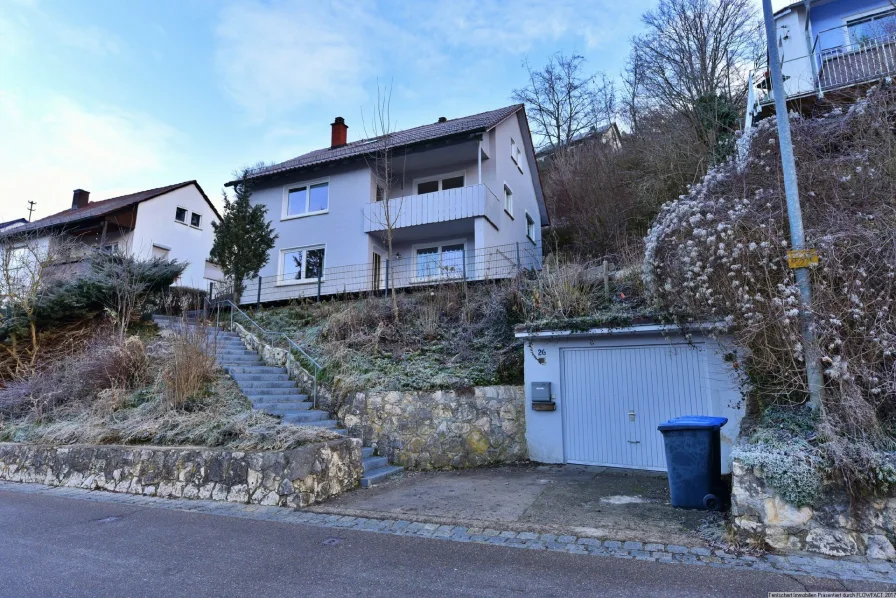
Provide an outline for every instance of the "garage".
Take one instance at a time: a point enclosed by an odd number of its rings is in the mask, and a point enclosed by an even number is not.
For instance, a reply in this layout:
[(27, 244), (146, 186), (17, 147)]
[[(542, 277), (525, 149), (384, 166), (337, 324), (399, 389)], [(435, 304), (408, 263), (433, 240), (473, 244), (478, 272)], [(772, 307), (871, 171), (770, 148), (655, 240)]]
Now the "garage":
[(680, 331), (653, 324), (619, 329), (595, 329), (581, 332), (565, 331), (518, 332), (517, 336), (525, 341), (525, 375), (527, 398), (526, 423), (530, 458), (534, 461), (549, 463), (568, 463), (660, 471), (666, 471), (664, 446), (657, 424), (684, 415), (709, 415), (727, 417), (730, 422), (722, 429), (723, 471), (727, 471), (727, 457), (738, 432), (743, 412), (742, 381), (735, 365), (736, 357), (726, 341), (697, 333), (685, 338)]

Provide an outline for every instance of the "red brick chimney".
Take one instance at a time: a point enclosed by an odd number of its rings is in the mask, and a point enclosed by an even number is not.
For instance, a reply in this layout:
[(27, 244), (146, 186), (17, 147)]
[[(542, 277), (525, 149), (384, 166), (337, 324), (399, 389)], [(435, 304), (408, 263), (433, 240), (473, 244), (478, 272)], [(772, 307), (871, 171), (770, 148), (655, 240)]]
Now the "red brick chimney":
[(86, 207), (88, 205), (90, 192), (82, 189), (77, 189), (73, 191), (73, 196), (71, 209), (78, 209)]
[(331, 148), (334, 148), (346, 145), (347, 141), (347, 131), (348, 127), (345, 122), (342, 116), (337, 116), (331, 126)]

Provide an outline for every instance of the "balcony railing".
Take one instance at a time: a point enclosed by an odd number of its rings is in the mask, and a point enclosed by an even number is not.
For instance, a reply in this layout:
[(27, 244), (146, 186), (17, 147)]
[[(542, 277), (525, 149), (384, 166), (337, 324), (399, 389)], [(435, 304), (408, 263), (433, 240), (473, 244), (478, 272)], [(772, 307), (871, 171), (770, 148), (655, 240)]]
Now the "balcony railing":
[[(850, 34), (845, 28), (839, 27), (819, 33), (816, 37), (810, 54), (784, 60), (781, 65), (786, 78), (784, 84), (788, 99), (813, 94), (823, 94), (824, 92), (870, 82), (883, 78), (896, 75), (896, 31), (881, 32), (873, 36), (866, 35), (860, 38)], [(775, 99), (771, 90), (767, 64), (753, 72), (756, 98), (760, 105), (770, 104)], [(849, 40), (845, 43), (832, 45), (832, 39)]]
[(388, 219), (386, 201), (367, 204), (364, 209), (364, 232), (375, 232), (387, 230), (390, 220), (393, 229), (483, 216), (487, 218), (498, 228), (503, 205), (496, 195), (484, 183), (460, 188), (398, 198), (388, 199)]

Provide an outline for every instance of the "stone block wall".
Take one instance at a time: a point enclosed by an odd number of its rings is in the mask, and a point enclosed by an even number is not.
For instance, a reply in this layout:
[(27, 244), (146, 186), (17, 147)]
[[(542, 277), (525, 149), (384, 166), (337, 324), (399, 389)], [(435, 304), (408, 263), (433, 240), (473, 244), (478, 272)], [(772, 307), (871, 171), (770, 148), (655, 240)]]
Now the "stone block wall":
[(746, 466), (735, 458), (732, 464), (732, 519), (735, 532), (740, 541), (762, 544), (782, 552), (811, 552), (838, 557), (860, 555), (878, 559), (896, 560), (896, 496), (871, 500), (862, 505), (852, 505), (844, 488), (829, 484), (823, 487), (819, 498), (813, 506), (797, 507), (784, 501), (764, 480), (761, 469)]
[(361, 441), (347, 438), (283, 451), (247, 452), (216, 449), (169, 447), (95, 446), (81, 445), (55, 447), (0, 442), (0, 479), (12, 481), (84, 488), (171, 498), (195, 498), (254, 504), (303, 507), (340, 494), (357, 486), (362, 475)]
[[(361, 437), (366, 446), (376, 446), (378, 454), (388, 457), (391, 463), (421, 470), (471, 467), (512, 462), (528, 459), (528, 452), (525, 434), (525, 395), (523, 387), (515, 386), (474, 387), (466, 390), (432, 391), (399, 391), (355, 393), (336, 399), (326, 387), (318, 386), (318, 407), (327, 410), (341, 421), (352, 436)], [(288, 351), (271, 346), (235, 322), (234, 328), (249, 348), (258, 352), (266, 364), (286, 368), (288, 374), (310, 393), (312, 377), (293, 357)]]
[(525, 434), (525, 400), (523, 388), (515, 386), (489, 386), (453, 391), (371, 392), (353, 394), (338, 410), (338, 416), (352, 434), (362, 436), (366, 443), (377, 447), (378, 453), (389, 457), (392, 463), (415, 469), (461, 468), (520, 461), (528, 458)]

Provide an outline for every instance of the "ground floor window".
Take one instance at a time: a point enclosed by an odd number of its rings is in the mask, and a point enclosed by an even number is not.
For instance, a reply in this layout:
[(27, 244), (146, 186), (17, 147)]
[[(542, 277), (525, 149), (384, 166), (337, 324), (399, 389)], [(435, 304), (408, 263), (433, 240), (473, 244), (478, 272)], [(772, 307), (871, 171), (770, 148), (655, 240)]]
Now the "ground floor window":
[(323, 276), (325, 257), (325, 247), (321, 246), (285, 249), (281, 251), (281, 260), (280, 269), (281, 279), (283, 283), (316, 279)]
[(449, 278), (462, 277), (464, 273), (464, 260), (465, 248), (463, 242), (417, 248), (415, 254), (415, 263), (416, 279), (425, 280), (439, 278)]

